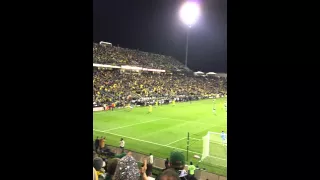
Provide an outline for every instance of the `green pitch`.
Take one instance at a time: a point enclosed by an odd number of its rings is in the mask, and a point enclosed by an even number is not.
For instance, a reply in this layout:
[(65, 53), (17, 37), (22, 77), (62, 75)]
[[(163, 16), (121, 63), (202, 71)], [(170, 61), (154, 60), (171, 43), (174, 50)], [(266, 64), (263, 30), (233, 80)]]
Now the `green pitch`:
[(226, 175), (226, 148), (220, 144), (210, 143), (210, 156), (200, 163), (192, 156), (197, 155), (202, 156), (203, 142), (202, 137), (206, 135), (208, 131), (220, 133), (223, 129), (227, 134), (227, 128), (226, 113), (224, 108), (225, 98), (215, 100), (216, 114), (212, 113), (213, 103), (212, 99), (196, 101), (189, 103), (178, 103), (174, 106), (170, 105), (166, 105), (154, 107), (152, 113), (148, 114), (149, 107), (137, 107), (130, 111), (127, 109), (117, 109), (113, 111), (93, 112), (94, 125), (93, 123), (94, 131), (93, 136), (106, 136), (106, 144), (118, 147), (120, 138), (124, 138), (125, 142), (125, 149), (127, 149), (145, 154), (153, 153), (154, 157), (164, 158), (168, 158), (171, 151), (175, 149), (179, 150), (187, 155), (187, 134), (190, 133), (188, 161), (192, 161), (201, 168), (205, 168), (210, 172), (221, 175)]

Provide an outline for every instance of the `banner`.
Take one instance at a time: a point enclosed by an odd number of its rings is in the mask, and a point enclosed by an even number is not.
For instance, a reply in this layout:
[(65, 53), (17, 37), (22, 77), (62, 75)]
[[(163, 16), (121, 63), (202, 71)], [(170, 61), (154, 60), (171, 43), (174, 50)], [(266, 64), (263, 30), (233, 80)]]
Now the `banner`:
[(105, 109), (102, 107), (95, 107), (94, 106), (93, 111), (103, 111)]

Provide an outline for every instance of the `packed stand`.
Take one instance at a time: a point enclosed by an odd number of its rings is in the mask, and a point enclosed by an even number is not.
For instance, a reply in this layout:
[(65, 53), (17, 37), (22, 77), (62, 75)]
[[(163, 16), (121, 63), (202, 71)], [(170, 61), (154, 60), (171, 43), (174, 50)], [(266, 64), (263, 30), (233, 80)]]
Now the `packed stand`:
[(111, 46), (102, 45), (93, 43), (93, 63), (113, 65), (127, 65), (153, 69), (160, 69), (170, 71), (191, 71), (184, 67), (184, 65), (172, 57), (163, 55), (150, 53), (141, 51), (124, 48)]
[(133, 99), (138, 100), (159, 98), (170, 99), (175, 98), (179, 100), (188, 97), (205, 97), (222, 92), (226, 92), (226, 88), (227, 82), (225, 78), (213, 77), (197, 77), (192, 75), (190, 76), (175, 74), (171, 74), (146, 72), (134, 73), (122, 72), (118, 69), (114, 69), (108, 70), (104, 68), (99, 68), (93, 67), (93, 102), (97, 104), (108, 104), (116, 102), (116, 101), (120, 103), (126, 100), (128, 96), (132, 96)]

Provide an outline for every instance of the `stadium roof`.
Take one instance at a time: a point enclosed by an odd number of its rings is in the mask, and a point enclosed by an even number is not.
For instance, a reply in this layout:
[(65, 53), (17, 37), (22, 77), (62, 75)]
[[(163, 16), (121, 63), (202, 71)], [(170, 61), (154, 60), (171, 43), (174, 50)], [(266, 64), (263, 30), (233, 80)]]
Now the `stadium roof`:
[(211, 72), (206, 73), (210, 75), (215, 75), (217, 73)]

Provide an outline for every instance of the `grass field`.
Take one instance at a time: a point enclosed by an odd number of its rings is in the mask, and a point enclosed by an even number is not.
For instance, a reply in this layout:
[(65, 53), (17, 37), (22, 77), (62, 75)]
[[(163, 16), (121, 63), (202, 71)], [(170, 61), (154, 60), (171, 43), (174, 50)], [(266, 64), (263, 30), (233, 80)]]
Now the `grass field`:
[(106, 136), (106, 145), (119, 146), (120, 137), (125, 139), (125, 149), (127, 149), (145, 154), (153, 153), (154, 157), (167, 158), (172, 150), (176, 149), (187, 154), (187, 134), (190, 133), (189, 160), (187, 161), (192, 161), (201, 168), (205, 167), (210, 172), (221, 175), (226, 175), (226, 148), (218, 144), (214, 144), (210, 143), (210, 157), (199, 163), (192, 157), (195, 155), (202, 155), (202, 137), (206, 135), (208, 131), (216, 132), (220, 133), (222, 130), (227, 132), (227, 126), (226, 113), (224, 107), (225, 98), (216, 99), (216, 115), (212, 111), (213, 104), (212, 99), (195, 101), (191, 103), (178, 103), (174, 106), (170, 105), (165, 105), (153, 108), (152, 113), (148, 114), (148, 107), (139, 107), (135, 108), (131, 111), (124, 109), (117, 109), (114, 111), (93, 112), (94, 126), (94, 138), (97, 136)]

